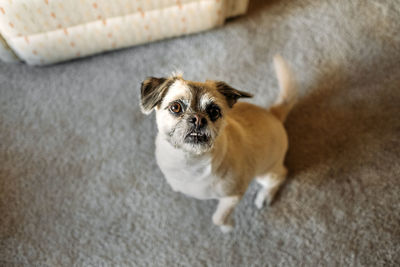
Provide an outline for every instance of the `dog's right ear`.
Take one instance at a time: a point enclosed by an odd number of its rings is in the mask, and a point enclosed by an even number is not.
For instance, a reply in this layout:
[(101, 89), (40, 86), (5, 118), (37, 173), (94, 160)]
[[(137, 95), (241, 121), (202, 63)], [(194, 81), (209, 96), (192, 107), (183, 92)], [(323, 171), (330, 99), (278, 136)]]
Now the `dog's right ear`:
[(219, 92), (223, 95), (224, 95), (230, 108), (232, 108), (239, 98), (249, 98), (253, 97), (253, 95), (249, 93), (235, 89), (230, 86), (224, 82), (220, 81), (216, 81), (218, 82), (215, 82), (218, 92)]
[(164, 84), (167, 79), (165, 78), (160, 78), (150, 77), (148, 78), (142, 82), (141, 87), (141, 109), (144, 114), (150, 114), (153, 109), (160, 104), (168, 88)]

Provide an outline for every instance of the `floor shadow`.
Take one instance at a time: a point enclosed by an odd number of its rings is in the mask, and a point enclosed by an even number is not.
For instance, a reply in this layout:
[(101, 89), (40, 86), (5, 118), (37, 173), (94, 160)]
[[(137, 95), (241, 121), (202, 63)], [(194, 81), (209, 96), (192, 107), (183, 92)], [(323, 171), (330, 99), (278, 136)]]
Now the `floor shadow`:
[[(249, 3), (247, 14), (250, 16), (252, 16), (260, 12), (264, 9), (269, 8), (275, 5), (281, 4), (282, 2), (282, 0), (250, 0)], [(287, 0), (283, 0), (285, 1)]]
[(227, 18), (226, 22), (240, 22), (243, 20), (245, 20), (250, 17), (256, 17), (263, 13), (264, 9), (270, 9), (276, 6), (278, 7), (285, 1), (289, 1), (287, 0), (250, 0), (249, 3), (246, 13), (243, 15), (236, 16), (228, 18)]
[[(351, 71), (341, 68), (331, 69), (330, 74), (321, 76), (306, 96), (300, 100), (291, 113), (286, 123), (290, 143), (286, 163), (293, 177), (303, 173), (324, 173), (336, 179), (347, 177), (356, 170), (363, 167), (372, 168), (389, 168), (393, 162), (400, 157), (400, 105), (400, 71), (394, 71), (388, 67), (389, 73), (382, 71), (378, 75), (373, 68), (365, 66), (365, 72), (359, 71), (360, 75), (350, 75)], [(323, 182), (325, 178), (318, 175), (302, 175), (300, 179), (308, 179), (316, 183)]]

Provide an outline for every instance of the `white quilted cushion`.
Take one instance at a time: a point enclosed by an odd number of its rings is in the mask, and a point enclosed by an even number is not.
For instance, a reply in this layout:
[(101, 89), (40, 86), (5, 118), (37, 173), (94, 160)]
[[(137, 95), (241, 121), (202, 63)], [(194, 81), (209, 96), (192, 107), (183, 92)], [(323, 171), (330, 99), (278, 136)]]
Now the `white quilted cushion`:
[(245, 11), (248, 0), (116, 0), (70, 0), (66, 1), (56, 0), (0, 0), (0, 32), (7, 43), (18, 56), (29, 64), (46, 64), (109, 50), (194, 32), (205, 30), (222, 24), (227, 16), (236, 15)]

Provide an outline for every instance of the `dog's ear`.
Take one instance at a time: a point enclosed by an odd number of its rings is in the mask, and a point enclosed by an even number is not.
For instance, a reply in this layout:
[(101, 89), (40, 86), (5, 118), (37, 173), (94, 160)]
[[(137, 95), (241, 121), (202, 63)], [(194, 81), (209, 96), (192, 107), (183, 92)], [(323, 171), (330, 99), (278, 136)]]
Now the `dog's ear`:
[(153, 109), (158, 105), (160, 104), (168, 88), (164, 84), (167, 79), (165, 78), (160, 78), (150, 77), (148, 78), (142, 82), (141, 87), (141, 106), (142, 112), (146, 114), (150, 114)]
[(240, 98), (248, 98), (253, 97), (253, 95), (249, 93), (241, 91), (238, 90), (233, 88), (224, 82), (220, 81), (216, 81), (218, 82), (215, 82), (218, 92), (225, 96), (226, 99), (229, 106), (229, 107), (233, 107), (233, 106), (237, 101)]

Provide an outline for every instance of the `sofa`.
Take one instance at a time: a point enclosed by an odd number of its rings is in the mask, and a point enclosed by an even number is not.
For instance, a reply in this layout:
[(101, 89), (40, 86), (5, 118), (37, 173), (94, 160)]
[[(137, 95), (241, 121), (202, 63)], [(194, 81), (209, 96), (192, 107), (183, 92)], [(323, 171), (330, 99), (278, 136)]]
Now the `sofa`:
[(112, 50), (206, 30), (222, 25), (226, 18), (239, 15), (245, 13), (249, 0), (112, 0), (70, 0), (66, 1), (48, 0), (0, 0), (0, 59), (7, 62), (14, 62), (23, 61), (30, 65), (44, 65)]

